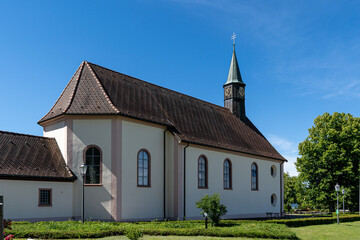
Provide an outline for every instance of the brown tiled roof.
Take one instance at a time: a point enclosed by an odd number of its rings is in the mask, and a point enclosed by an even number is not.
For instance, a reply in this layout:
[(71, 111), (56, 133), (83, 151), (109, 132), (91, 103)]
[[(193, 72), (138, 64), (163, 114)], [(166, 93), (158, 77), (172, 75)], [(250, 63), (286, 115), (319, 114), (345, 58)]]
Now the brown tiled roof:
[(37, 123), (41, 124), (46, 121), (62, 115), (95, 115), (109, 114), (125, 116), (168, 126), (178, 138), (185, 142), (193, 143), (240, 152), (272, 158), (280, 160), (285, 160), (255, 127), (248, 118), (243, 122), (237, 118), (227, 109), (180, 93), (143, 81), (102, 67), (88, 62), (83, 62), (51, 110)]
[(73, 181), (77, 178), (66, 165), (55, 139), (9, 132), (0, 131), (0, 179), (15, 179), (32, 180), (55, 181)]

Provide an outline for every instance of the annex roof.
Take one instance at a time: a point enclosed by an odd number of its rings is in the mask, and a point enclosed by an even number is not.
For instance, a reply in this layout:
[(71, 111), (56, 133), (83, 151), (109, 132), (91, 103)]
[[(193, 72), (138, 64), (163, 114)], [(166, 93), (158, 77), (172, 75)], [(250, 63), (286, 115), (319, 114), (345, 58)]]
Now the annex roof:
[(38, 122), (40, 125), (49, 120), (64, 115), (119, 115), (155, 123), (167, 126), (181, 141), (256, 155), (286, 161), (247, 118), (245, 123), (233, 115), (228, 109), (143, 81), (88, 62), (84, 61), (77, 70), (57, 101), (48, 113)]
[(38, 180), (41, 181), (73, 181), (77, 178), (66, 165), (55, 139), (43, 137), (0, 131), (0, 179)]

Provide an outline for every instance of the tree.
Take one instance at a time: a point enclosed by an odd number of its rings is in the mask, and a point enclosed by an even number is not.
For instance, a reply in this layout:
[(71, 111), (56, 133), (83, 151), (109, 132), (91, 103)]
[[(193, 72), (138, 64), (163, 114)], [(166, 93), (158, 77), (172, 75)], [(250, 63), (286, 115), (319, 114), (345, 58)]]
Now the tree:
[(358, 209), (359, 183), (360, 139), (360, 118), (353, 117), (352, 115), (343, 113), (335, 113), (331, 116), (328, 112), (318, 117), (314, 120), (314, 126), (309, 129), (309, 135), (303, 142), (299, 144), (299, 154), (300, 156), (295, 164), (299, 173), (299, 179), (307, 184), (307, 193), (311, 199), (312, 204), (317, 208), (327, 208), (333, 211), (336, 206), (336, 193), (334, 187), (337, 183), (346, 189), (346, 195), (347, 205), (353, 210)]
[(295, 203), (299, 204), (299, 202), (297, 198), (296, 189), (297, 182), (298, 180), (296, 176), (291, 176), (287, 173), (284, 173), (284, 207), (288, 212), (291, 208), (291, 204)]
[(205, 213), (207, 213), (212, 222), (213, 225), (219, 225), (220, 219), (221, 216), (226, 214), (227, 213), (227, 209), (225, 205), (221, 204), (220, 201), (221, 201), (219, 193), (216, 193), (211, 196), (207, 195), (207, 194), (203, 197), (197, 202), (196, 201), (196, 206), (202, 210), (201, 215)]
[(308, 193), (308, 187), (306, 183), (302, 182), (300, 178), (296, 176), (291, 176), (287, 173), (284, 173), (284, 207), (288, 212), (291, 208), (291, 204), (293, 203), (297, 203), (298, 205), (298, 209), (312, 209), (314, 208), (312, 204), (311, 205), (311, 200)]

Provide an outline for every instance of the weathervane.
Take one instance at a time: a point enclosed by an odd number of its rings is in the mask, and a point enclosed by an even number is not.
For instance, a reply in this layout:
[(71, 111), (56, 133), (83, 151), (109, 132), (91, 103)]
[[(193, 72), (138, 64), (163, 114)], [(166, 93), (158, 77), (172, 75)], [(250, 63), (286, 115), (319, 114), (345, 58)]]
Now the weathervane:
[(235, 45), (236, 34), (233, 32), (233, 34), (231, 38), (233, 41), (233, 45)]

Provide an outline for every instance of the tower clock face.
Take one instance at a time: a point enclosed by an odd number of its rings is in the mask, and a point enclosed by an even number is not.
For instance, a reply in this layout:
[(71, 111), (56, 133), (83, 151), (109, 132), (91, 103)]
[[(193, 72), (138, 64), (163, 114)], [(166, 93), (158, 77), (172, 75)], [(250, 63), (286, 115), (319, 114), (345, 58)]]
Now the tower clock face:
[(225, 97), (230, 97), (231, 95), (231, 87), (227, 87), (226, 89), (225, 87)]
[(239, 92), (240, 97), (244, 98), (243, 97), (245, 96), (245, 89), (242, 87), (240, 87)]

